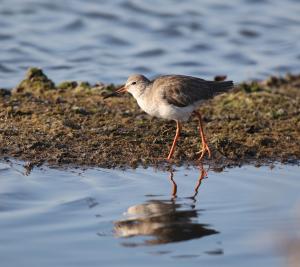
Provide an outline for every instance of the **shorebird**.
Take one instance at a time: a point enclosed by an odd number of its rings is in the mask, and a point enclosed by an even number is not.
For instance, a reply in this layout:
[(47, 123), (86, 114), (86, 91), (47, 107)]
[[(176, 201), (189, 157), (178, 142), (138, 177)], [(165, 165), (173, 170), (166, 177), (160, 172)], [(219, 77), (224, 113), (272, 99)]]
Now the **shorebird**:
[(197, 110), (202, 103), (217, 94), (230, 90), (233, 86), (233, 81), (209, 81), (196, 77), (181, 75), (169, 75), (161, 76), (151, 81), (143, 75), (137, 74), (133, 75), (129, 76), (125, 85), (120, 88), (114, 93), (107, 96), (108, 97), (117, 94), (128, 92), (136, 99), (140, 108), (150, 115), (156, 117), (176, 121), (176, 132), (167, 160), (170, 160), (175, 150), (176, 144), (181, 132), (182, 127), (181, 124), (189, 119), (189, 117), (193, 114), (197, 116), (199, 120), (199, 130), (202, 143), (202, 148), (199, 153), (201, 153), (199, 159), (201, 161), (207, 151), (209, 157), (211, 157), (211, 152), (206, 140), (206, 139), (203, 129), (203, 123), (201, 114)]

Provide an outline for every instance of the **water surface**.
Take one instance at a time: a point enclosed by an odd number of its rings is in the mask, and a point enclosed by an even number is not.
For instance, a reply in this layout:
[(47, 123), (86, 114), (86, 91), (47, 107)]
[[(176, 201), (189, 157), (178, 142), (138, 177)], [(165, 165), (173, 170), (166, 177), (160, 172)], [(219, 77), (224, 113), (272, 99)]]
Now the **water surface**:
[(159, 74), (176, 73), (199, 76), (210, 79), (219, 74), (226, 74), (236, 82), (252, 78), (264, 78), (270, 74), (283, 74), (287, 72), (300, 72), (300, 5), (298, 0), (255, 0), (235, 0), (231, 1), (211, 0), (198, 1), (194, 0), (180, 1), (176, 0), (154, 1), (122, 0), (104, 0), (100, 1), (90, 0), (0, 0), (0, 87), (13, 87), (24, 75), (25, 70), (30, 66), (37, 66), (43, 68), (49, 76), (57, 82), (64, 80), (87, 80), (91, 82), (102, 81), (109, 83), (123, 83), (129, 74), (137, 72), (153, 77)]
[(170, 173), (151, 169), (122, 170), (88, 169), (84, 171), (75, 169), (67, 170), (59, 170), (47, 168), (35, 169), (27, 177), (21, 164), (15, 162), (12, 166), (6, 163), (0, 164), (0, 257), (2, 266), (105, 266), (152, 266), (156, 264), (167, 266), (285, 266), (285, 255), (281, 251), (281, 241), (290, 236), (294, 238), (300, 235), (299, 223), (300, 197), (299, 167), (278, 165), (273, 169), (266, 167), (257, 168), (249, 166), (231, 169), (218, 173), (208, 170), (208, 179), (203, 179), (196, 197), (194, 191), (199, 175), (199, 169), (178, 168), (174, 173), (174, 179), (178, 185), (176, 198), (172, 196), (173, 185), (170, 179)]

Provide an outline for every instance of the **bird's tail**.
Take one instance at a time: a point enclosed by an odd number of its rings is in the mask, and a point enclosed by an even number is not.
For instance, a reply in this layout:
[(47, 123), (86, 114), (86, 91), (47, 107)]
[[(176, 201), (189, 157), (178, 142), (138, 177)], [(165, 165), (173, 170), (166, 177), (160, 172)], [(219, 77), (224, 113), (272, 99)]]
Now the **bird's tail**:
[(212, 84), (212, 88), (214, 92), (214, 94), (223, 93), (221, 92), (226, 92), (233, 88), (234, 84), (233, 85), (233, 81), (215, 81), (211, 82)]

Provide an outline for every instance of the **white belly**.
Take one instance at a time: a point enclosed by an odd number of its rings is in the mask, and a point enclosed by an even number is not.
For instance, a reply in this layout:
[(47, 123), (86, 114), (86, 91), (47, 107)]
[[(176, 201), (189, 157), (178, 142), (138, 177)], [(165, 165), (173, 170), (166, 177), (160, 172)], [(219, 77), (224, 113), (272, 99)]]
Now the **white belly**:
[(156, 102), (144, 101), (144, 99), (138, 99), (137, 101), (139, 106), (147, 113), (152, 116), (156, 117), (170, 120), (187, 121), (193, 111), (199, 105), (193, 105), (185, 107), (177, 107), (173, 105), (171, 105), (166, 102), (162, 100), (163, 101)]

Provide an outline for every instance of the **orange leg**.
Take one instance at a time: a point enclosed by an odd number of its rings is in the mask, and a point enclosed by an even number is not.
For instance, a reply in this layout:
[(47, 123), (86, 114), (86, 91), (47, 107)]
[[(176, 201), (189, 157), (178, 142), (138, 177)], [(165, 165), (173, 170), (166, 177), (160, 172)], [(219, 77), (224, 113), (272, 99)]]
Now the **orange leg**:
[(174, 152), (176, 145), (177, 141), (179, 138), (181, 130), (181, 125), (178, 120), (177, 122), (176, 120), (177, 127), (176, 131), (176, 135), (175, 135), (171, 149), (167, 158), (167, 160), (170, 160)]
[(199, 120), (199, 124), (200, 128), (199, 130), (201, 138), (202, 145), (202, 149), (200, 150), (201, 154), (199, 158), (199, 160), (202, 160), (203, 156), (204, 156), (206, 151), (208, 152), (209, 158), (211, 157), (211, 153), (210, 148), (209, 148), (207, 143), (206, 140), (203, 129), (203, 124), (201, 114), (198, 112), (194, 111), (194, 115), (195, 114), (198, 116)]

